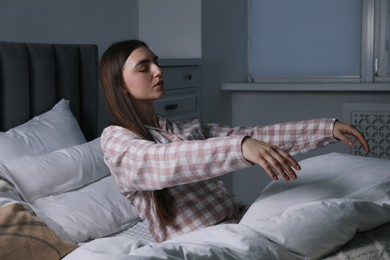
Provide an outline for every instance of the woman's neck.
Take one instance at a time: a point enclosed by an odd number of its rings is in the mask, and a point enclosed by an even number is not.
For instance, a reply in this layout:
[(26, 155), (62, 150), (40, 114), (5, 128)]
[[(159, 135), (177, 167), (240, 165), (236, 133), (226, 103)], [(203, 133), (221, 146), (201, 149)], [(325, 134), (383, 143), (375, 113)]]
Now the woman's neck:
[(160, 128), (158, 120), (154, 109), (154, 105), (153, 102), (137, 102), (134, 106), (142, 122), (146, 125), (152, 126), (153, 127)]

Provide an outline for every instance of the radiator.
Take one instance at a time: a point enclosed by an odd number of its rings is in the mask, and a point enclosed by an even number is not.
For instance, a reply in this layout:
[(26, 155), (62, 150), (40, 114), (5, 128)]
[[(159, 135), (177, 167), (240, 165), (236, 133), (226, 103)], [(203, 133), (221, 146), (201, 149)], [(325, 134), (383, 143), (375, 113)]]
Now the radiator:
[[(344, 120), (351, 123), (353, 125), (364, 134), (370, 146), (370, 151), (367, 156), (373, 157), (390, 159), (390, 104), (355, 103), (348, 103), (343, 106), (344, 114)], [(358, 155), (366, 155), (359, 142), (355, 142), (355, 144), (351, 149), (351, 154)]]

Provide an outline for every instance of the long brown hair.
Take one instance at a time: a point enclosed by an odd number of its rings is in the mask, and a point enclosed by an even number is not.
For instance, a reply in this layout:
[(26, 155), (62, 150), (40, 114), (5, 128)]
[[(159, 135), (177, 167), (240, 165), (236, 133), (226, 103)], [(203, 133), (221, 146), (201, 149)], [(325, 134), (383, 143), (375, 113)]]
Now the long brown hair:
[[(107, 104), (118, 125), (119, 125), (135, 133), (145, 140), (155, 141), (137, 114), (125, 89), (125, 85), (122, 72), (123, 66), (131, 53), (136, 49), (140, 47), (148, 47), (144, 42), (137, 40), (129, 40), (112, 44), (103, 54), (100, 65), (100, 76)], [(173, 222), (174, 216), (171, 210), (167, 208), (167, 201), (169, 197), (165, 189), (152, 191), (155, 203), (155, 209), (162, 222), (168, 224)]]

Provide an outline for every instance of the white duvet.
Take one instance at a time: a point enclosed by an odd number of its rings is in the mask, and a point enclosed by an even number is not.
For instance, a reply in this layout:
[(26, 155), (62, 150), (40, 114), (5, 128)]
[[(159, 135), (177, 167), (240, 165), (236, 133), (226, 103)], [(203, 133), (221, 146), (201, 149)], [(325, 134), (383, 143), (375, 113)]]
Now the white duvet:
[(307, 159), (300, 162), (302, 169), (299, 173), (298, 180), (290, 182), (279, 181), (273, 182), (266, 187), (262, 194), (252, 205), (239, 224), (223, 224), (188, 233), (160, 244), (150, 245), (145, 245), (133, 239), (122, 237), (114, 237), (100, 238), (84, 244), (63, 259), (68, 260), (81, 259), (86, 260), (109, 259), (113, 260), (120, 259), (319, 259), (329, 254), (350, 240), (357, 232), (371, 229), (390, 221), (390, 160), (367, 158), (336, 153), (332, 153)]

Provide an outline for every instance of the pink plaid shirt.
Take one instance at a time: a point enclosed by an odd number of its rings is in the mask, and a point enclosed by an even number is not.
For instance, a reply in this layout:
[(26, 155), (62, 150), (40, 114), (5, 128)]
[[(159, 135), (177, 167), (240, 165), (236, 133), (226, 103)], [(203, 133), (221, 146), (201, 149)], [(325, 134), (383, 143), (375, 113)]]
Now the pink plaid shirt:
[[(121, 192), (137, 210), (140, 217), (146, 220), (149, 230), (156, 241), (160, 242), (170, 238), (175, 235), (224, 222), (238, 222), (245, 207), (237, 197), (226, 190), (222, 181), (217, 177), (227, 173), (248, 167), (252, 165), (243, 157), (241, 145), (244, 137), (249, 136), (253, 138), (279, 146), (291, 154), (301, 153), (334, 142), (333, 133), (334, 119), (315, 119), (311, 120), (278, 124), (261, 127), (237, 127), (233, 128), (216, 124), (206, 124), (198, 120), (174, 122), (159, 117), (160, 128), (147, 127), (156, 142), (142, 139), (132, 132), (120, 126), (108, 126), (102, 133), (101, 143), (104, 153), (104, 158)], [(174, 225), (164, 225), (157, 216), (154, 208), (153, 190), (157, 190), (165, 188), (172, 199), (168, 206), (172, 209), (176, 216)]]

